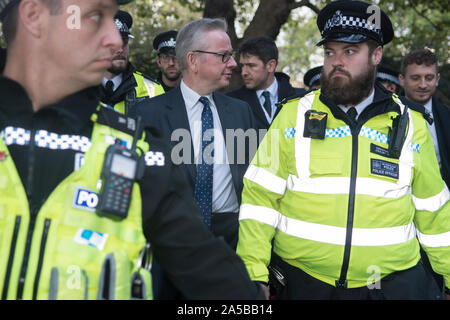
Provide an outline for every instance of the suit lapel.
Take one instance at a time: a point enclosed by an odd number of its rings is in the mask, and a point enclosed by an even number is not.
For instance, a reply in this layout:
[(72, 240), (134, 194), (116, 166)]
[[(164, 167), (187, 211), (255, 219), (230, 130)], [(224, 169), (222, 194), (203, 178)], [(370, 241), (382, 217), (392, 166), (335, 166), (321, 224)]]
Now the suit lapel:
[[(167, 97), (166, 111), (166, 121), (168, 128), (168, 132), (172, 133), (176, 130), (180, 129), (184, 129), (190, 133), (190, 127), (185, 104), (181, 91), (179, 86), (166, 93)], [(190, 181), (195, 185), (196, 173), (196, 167), (194, 163), (194, 152), (193, 148), (192, 135), (190, 135), (190, 153), (191, 157), (190, 162), (187, 166)]]
[(265, 124), (266, 127), (270, 126), (269, 125), (264, 112), (262, 108), (259, 100), (257, 96), (256, 91), (252, 90), (247, 90), (247, 93), (249, 104), (251, 107), (253, 113), (258, 120), (259, 121)]

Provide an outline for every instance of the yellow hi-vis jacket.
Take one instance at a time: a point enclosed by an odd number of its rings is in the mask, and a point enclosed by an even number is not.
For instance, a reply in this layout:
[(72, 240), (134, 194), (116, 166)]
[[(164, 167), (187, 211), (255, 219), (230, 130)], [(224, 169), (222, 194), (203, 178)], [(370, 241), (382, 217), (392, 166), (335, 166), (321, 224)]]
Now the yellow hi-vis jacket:
[[(120, 219), (97, 214), (95, 208), (98, 203), (99, 179), (101, 174), (105, 152), (110, 144), (114, 142), (116, 138), (131, 146), (132, 136), (108, 126), (95, 122), (90, 142), (78, 136), (65, 136), (66, 144), (81, 144), (88, 148), (83, 165), (78, 170), (73, 172), (55, 188), (38, 213), (32, 238), (27, 240), (28, 229), (31, 228), (28, 198), (9, 152), (0, 164), (0, 265), (0, 292), (8, 299), (16, 299), (19, 289), (22, 299), (131, 299), (131, 280), (137, 278), (143, 283), (141, 298), (152, 299), (151, 277), (148, 270), (141, 268), (140, 262), (146, 243), (142, 228), (142, 203), (139, 186), (135, 183), (131, 197), (131, 204), (126, 218)], [(138, 146), (146, 153), (150, 147), (143, 140), (138, 140)], [(23, 262), (28, 264), (26, 276), (22, 279), (21, 272)], [(5, 143), (0, 137), (0, 150), (7, 150)], [(91, 120), (96, 121), (98, 114), (94, 114)], [(23, 261), (26, 254), (28, 261)]]
[(135, 71), (133, 74), (133, 77), (137, 85), (132, 93), (134, 96), (130, 98), (127, 93), (125, 96), (125, 100), (123, 100), (115, 104), (113, 107), (115, 110), (123, 114), (127, 114), (130, 108), (127, 104), (127, 99), (133, 100), (133, 105), (136, 99), (147, 97), (151, 98), (164, 93), (164, 89), (162, 85), (152, 80), (147, 78), (139, 71)]
[[(406, 139), (399, 158), (392, 158), (388, 152), (388, 135), (394, 118), (405, 109), (398, 97), (384, 93), (361, 114), (365, 120), (356, 125), (349, 126), (345, 113), (336, 106), (321, 102), (319, 89), (303, 97), (288, 101), (268, 131), (244, 177), (244, 181), (237, 252), (243, 260), (252, 280), (268, 282), (268, 270), (273, 240), (273, 249), (285, 262), (330, 285), (352, 288), (368, 285), (394, 272), (412, 267), (420, 260), (419, 241), (428, 255), (435, 273), (443, 274), (448, 287), (450, 277), (450, 194), (441, 177), (430, 134), (422, 114), (411, 109), (407, 110), (409, 119)], [(305, 113), (310, 109), (327, 113), (326, 133), (323, 140), (304, 137)]]

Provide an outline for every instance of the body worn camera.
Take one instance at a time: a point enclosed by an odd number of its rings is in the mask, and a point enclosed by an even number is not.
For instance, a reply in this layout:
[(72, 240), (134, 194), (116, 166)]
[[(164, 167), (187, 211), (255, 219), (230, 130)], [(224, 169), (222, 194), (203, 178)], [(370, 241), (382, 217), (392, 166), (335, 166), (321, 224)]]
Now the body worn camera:
[(102, 172), (102, 188), (100, 192), (97, 210), (100, 214), (105, 213), (113, 215), (122, 218), (126, 218), (130, 204), (133, 186), (134, 182), (142, 177), (144, 168), (143, 158), (138, 155), (136, 151), (127, 149), (118, 140), (116, 143), (108, 148), (106, 152)]
[(389, 129), (389, 135), (388, 150), (390, 155), (395, 158), (399, 158), (405, 141), (407, 130), (409, 116), (408, 118), (407, 107), (406, 105), (403, 114), (399, 115), (393, 119), (392, 128), (393, 129)]
[(309, 137), (313, 139), (319, 139), (323, 140), (325, 138), (327, 118), (328, 114), (324, 112), (320, 112), (313, 110), (308, 110), (305, 114), (305, 121), (303, 137)]

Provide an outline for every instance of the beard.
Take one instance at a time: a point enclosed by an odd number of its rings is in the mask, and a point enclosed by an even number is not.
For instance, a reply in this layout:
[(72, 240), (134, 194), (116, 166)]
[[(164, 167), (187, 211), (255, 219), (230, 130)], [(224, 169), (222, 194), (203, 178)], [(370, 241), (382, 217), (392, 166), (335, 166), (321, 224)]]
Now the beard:
[(181, 74), (181, 73), (179, 70), (178, 72), (174, 73), (176, 74), (167, 72), (161, 72), (164, 74), (165, 78), (166, 78), (170, 81), (176, 81), (180, 78)]
[[(323, 68), (321, 78), (321, 93), (330, 98), (334, 102), (339, 105), (355, 105), (364, 100), (370, 93), (374, 85), (376, 72), (376, 66), (369, 60), (366, 70), (363, 70), (358, 76), (353, 76), (348, 72), (339, 68), (334, 68), (327, 76)], [(341, 77), (331, 78), (335, 72), (340, 72), (346, 75), (349, 78)]]
[(112, 74), (117, 75), (118, 75), (126, 71), (127, 69), (128, 63), (126, 58), (124, 57), (116, 57), (118, 58), (114, 58), (112, 62), (112, 66), (106, 70)]

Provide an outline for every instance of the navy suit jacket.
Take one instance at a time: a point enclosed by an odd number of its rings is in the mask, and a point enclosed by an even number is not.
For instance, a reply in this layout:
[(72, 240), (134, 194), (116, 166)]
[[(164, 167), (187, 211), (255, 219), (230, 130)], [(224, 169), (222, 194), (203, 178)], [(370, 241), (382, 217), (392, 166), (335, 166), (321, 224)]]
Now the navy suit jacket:
[(442, 176), (448, 187), (450, 188), (450, 108), (442, 104), (434, 97), (432, 100), (432, 106), (433, 118), (435, 122), (436, 131), (439, 149), (441, 160), (441, 170)]
[[(218, 113), (221, 122), (225, 143), (233, 141), (234, 147), (227, 145), (228, 159), (230, 163), (230, 169), (234, 186), (239, 203), (241, 203), (241, 195), (243, 187), (243, 177), (252, 158), (256, 150), (258, 139), (250, 143), (250, 139), (246, 139), (244, 149), (238, 150), (238, 139), (236, 136), (231, 140), (227, 140), (226, 133), (227, 129), (241, 129), (245, 131), (249, 129), (255, 130), (256, 126), (253, 114), (248, 104), (240, 100), (232, 98), (218, 92), (214, 92), (213, 97)], [(181, 142), (179, 140), (171, 141), (172, 133), (176, 130), (181, 128), (190, 131), (189, 123), (186, 108), (180, 87), (179, 86), (164, 94), (141, 101), (136, 106), (135, 110), (136, 114), (141, 116), (145, 125), (151, 127), (157, 128), (162, 134), (174, 146)], [(197, 171), (194, 162), (194, 154), (192, 140), (190, 140), (190, 161), (186, 165), (190, 184), (193, 192), (195, 184)], [(177, 156), (179, 152), (175, 152)]]
[[(226, 94), (230, 96), (247, 102), (250, 106), (254, 115), (258, 129), (268, 129), (270, 125), (267, 120), (255, 90), (249, 89), (244, 85), (240, 88), (230, 92)], [(297, 95), (306, 94), (306, 90), (302, 88), (295, 88), (290, 85), (289, 81), (290, 77), (285, 74), (280, 72), (276, 72), (275, 76), (278, 82), (278, 102), (281, 102), (284, 98), (292, 97)], [(279, 107), (275, 115), (276, 116), (279, 111)]]

